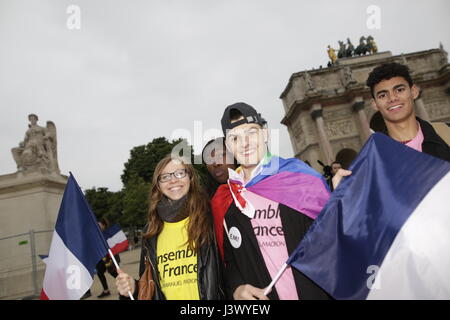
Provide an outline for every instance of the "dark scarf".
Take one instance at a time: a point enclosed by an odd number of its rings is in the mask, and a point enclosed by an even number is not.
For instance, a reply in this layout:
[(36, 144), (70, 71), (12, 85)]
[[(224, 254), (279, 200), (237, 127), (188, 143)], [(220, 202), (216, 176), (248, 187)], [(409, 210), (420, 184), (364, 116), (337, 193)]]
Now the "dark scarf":
[(157, 211), (159, 216), (163, 221), (168, 222), (176, 222), (180, 221), (184, 219), (188, 216), (188, 212), (183, 208), (186, 202), (187, 197), (186, 195), (178, 200), (171, 200), (164, 196), (161, 200), (157, 205)]
[(214, 195), (220, 185), (213, 177), (209, 177), (211, 178), (207, 180), (206, 185), (205, 187), (209, 197), (211, 199)]

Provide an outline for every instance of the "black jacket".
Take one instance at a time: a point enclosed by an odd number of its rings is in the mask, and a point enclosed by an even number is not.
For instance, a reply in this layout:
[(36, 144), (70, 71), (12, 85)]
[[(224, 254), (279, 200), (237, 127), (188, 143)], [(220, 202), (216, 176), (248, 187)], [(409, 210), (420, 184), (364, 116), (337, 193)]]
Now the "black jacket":
[[(416, 118), (420, 125), (422, 132), (424, 136), (424, 140), (422, 144), (422, 150), (423, 152), (436, 157), (450, 162), (450, 147), (446, 143), (436, 132), (431, 124), (417, 117)], [(387, 127), (384, 127), (382, 133), (389, 136), (388, 134)]]
[[(211, 243), (202, 247), (197, 255), (198, 267), (197, 265), (198, 275), (198, 283), (199, 295), (201, 300), (222, 300), (225, 296), (223, 286), (222, 265), (218, 253), (214, 232), (212, 232), (213, 238)], [(145, 271), (145, 262), (144, 258), (147, 253), (153, 266), (153, 278), (155, 282), (155, 289), (154, 300), (167, 300), (161, 289), (157, 264), (156, 248), (157, 246), (157, 235), (149, 239), (143, 238), (142, 248), (141, 252), (139, 272), (139, 279)], [(133, 295), (136, 300), (138, 296), (138, 282), (136, 279), (136, 289)], [(121, 296), (120, 299), (128, 299), (125, 297)], [(147, 230), (146, 226), (143, 230)]]
[[(225, 283), (228, 298), (232, 298), (233, 293), (237, 287), (243, 284), (249, 284), (258, 288), (264, 288), (268, 286), (272, 279), (266, 266), (255, 235), (250, 218), (241, 213), (233, 202), (229, 208), (225, 216), (225, 220), (228, 230), (235, 226), (239, 231), (242, 237), (240, 248), (233, 248), (225, 232), (224, 240), (225, 274)], [(294, 251), (306, 233), (313, 221), (312, 219), (299, 212), (279, 203), (280, 215), (289, 256)], [(296, 269), (292, 268), (293, 273), (298, 295), (300, 299), (330, 299), (330, 296), (313, 282)], [(268, 295), (269, 299), (279, 299), (275, 286)]]

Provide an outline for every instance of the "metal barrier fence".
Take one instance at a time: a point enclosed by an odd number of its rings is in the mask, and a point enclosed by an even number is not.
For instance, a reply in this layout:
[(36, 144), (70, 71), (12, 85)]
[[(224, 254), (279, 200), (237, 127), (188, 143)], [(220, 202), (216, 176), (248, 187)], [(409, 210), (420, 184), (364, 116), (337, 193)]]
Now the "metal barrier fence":
[(43, 230), (39, 231), (31, 230), (29, 232), (0, 238), (0, 299), (32, 299), (39, 296), (42, 286), (43, 277), (45, 270), (45, 265), (40, 256), (48, 254), (53, 233), (53, 230)]
[[(31, 230), (29, 232), (0, 238), (0, 299), (35, 299), (39, 297), (42, 287), (45, 270), (45, 264), (40, 256), (47, 256), (49, 251), (54, 230), (43, 230), (39, 231)], [(130, 246), (135, 248), (138, 244), (141, 237), (139, 229), (133, 228), (123, 228), (129, 239)], [(139, 239), (136, 244), (135, 236)]]

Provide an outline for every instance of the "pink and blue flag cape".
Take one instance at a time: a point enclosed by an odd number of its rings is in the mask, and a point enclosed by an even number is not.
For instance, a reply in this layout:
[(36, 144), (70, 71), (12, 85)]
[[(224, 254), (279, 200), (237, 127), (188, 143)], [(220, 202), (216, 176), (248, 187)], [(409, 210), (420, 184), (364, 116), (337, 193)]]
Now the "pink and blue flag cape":
[(129, 242), (124, 232), (123, 232), (118, 224), (114, 224), (114, 225), (107, 229), (103, 231), (103, 235), (113, 254), (116, 255), (116, 254), (127, 250), (129, 245)]
[(329, 198), (329, 188), (322, 175), (314, 169), (298, 159), (294, 158), (284, 159), (276, 156), (272, 156), (269, 163), (263, 166), (261, 172), (247, 183), (245, 187), (249, 190), (261, 196), (271, 200), (285, 205), (308, 216), (314, 220), (324, 207)]
[(450, 299), (450, 208), (448, 204), (450, 193), (450, 163), (412, 149), (397, 142), (382, 134), (373, 134), (350, 167), (352, 175), (342, 181), (323, 210), (287, 262), (302, 272), (336, 299)]
[(55, 227), (48, 257), (46, 260), (46, 268), (41, 295), (41, 300), (75, 300), (80, 299), (91, 286), (93, 282), (96, 263), (108, 254), (108, 246), (99, 227), (92, 211), (74, 177), (70, 174), (64, 193)]
[[(246, 184), (245, 188), (254, 193), (271, 200), (287, 206), (313, 219), (316, 218), (329, 199), (330, 193), (328, 186), (322, 175), (298, 159), (294, 158), (289, 159), (285, 159), (275, 156), (271, 156), (270, 161), (262, 166), (261, 171)], [(240, 206), (246, 207), (245, 199), (239, 194), (244, 187), (241, 182), (229, 180), (229, 184), (221, 185), (212, 199), (211, 203), (217, 240), (220, 253), (223, 259), (223, 223), (225, 215), (234, 198), (239, 202)]]

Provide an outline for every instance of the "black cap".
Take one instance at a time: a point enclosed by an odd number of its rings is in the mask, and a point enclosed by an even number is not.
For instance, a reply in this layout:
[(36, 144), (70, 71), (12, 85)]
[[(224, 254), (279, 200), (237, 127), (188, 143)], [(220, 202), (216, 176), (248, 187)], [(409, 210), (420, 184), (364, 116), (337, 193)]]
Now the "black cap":
[[(221, 120), (221, 126), (225, 137), (226, 135), (226, 131), (232, 129), (237, 126), (247, 123), (255, 123), (263, 126), (267, 123), (265, 119), (261, 117), (261, 114), (257, 113), (257, 111), (251, 106), (243, 102), (239, 102), (232, 105), (228, 106), (225, 110)], [(240, 112), (244, 118), (244, 119), (231, 123), (231, 119), (230, 115), (232, 110), (236, 110)]]

